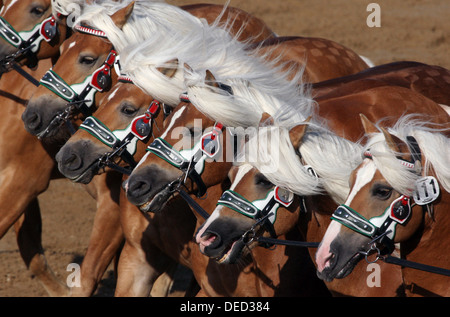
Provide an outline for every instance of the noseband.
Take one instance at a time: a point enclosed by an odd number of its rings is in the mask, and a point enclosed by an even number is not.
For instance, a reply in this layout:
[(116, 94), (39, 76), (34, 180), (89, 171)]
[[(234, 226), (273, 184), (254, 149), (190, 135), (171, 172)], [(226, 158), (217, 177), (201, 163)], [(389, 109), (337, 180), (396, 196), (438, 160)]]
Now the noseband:
[[(292, 203), (295, 195), (291, 192), (278, 186), (276, 186), (273, 190), (269, 191), (267, 195), (264, 199), (251, 202), (239, 194), (231, 190), (228, 190), (223, 193), (217, 204), (218, 205), (224, 206), (257, 221), (257, 224), (261, 225), (266, 231), (268, 231), (272, 238), (276, 238), (277, 236), (274, 228), (274, 224), (276, 220), (277, 211), (280, 206), (289, 207)], [(243, 235), (241, 239), (247, 244), (253, 241), (255, 235), (253, 227)]]

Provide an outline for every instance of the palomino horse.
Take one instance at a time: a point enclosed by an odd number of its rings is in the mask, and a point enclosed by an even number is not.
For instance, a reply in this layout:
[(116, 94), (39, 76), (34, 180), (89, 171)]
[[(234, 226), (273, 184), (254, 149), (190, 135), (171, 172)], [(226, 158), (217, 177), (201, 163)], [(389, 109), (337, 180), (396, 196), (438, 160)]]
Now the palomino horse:
[[(419, 121), (420, 117), (405, 116), (390, 129), (378, 127), (364, 117), (362, 121), (369, 139), (362, 152), (364, 159), (353, 172), (351, 178), (351, 190), (344, 204), (337, 208), (316, 255), (319, 277), (327, 280), (350, 277), (353, 269), (358, 261), (366, 254), (376, 252), (378, 257), (383, 258), (382, 253), (390, 253), (394, 243), (399, 243), (401, 257), (407, 260), (446, 269), (450, 263), (447, 230), (449, 223), (448, 211), (450, 204), (450, 151), (449, 128), (437, 130), (426, 127), (430, 123)], [(449, 278), (423, 271), (403, 267), (402, 272), (406, 294), (410, 296), (449, 296)]]
[[(179, 175), (176, 171), (174, 161), (171, 165), (164, 161), (156, 159), (154, 155), (148, 155), (146, 163), (141, 162), (132, 174), (126, 185), (128, 196), (136, 204), (143, 205), (148, 208), (146, 201), (157, 193), (160, 195), (166, 194), (164, 190), (165, 186), (176, 180)], [(438, 105), (420, 95), (399, 87), (378, 87), (378, 96), (376, 91), (371, 90), (366, 92), (367, 96), (376, 96), (376, 99), (370, 99), (383, 104), (382, 100), (392, 103), (397, 102), (396, 98), (391, 97), (385, 92), (398, 93), (402, 93), (405, 97), (406, 105), (400, 109), (390, 110), (390, 114), (400, 116), (405, 110), (412, 111), (425, 111), (429, 109), (434, 109), (439, 112), (440, 110), (440, 115), (446, 115)], [(174, 113), (178, 120), (184, 123), (188, 122), (187, 127), (194, 126), (192, 122), (194, 118), (201, 118), (207, 122), (210, 119), (198, 113), (191, 118), (186, 115), (194, 110), (183, 107), (186, 109), (180, 109), (180, 113)], [(202, 175), (205, 185), (212, 184), (212, 179), (218, 180), (214, 174), (218, 172), (223, 175), (224, 171), (220, 165), (224, 163), (219, 163), (218, 165), (214, 164), (217, 168), (215, 172), (209, 167), (203, 169)], [(165, 160), (171, 161), (169, 157), (177, 157), (176, 151), (172, 151), (169, 147), (160, 142), (155, 142), (151, 147), (152, 153), (158, 153), (158, 144), (174, 155), (166, 156)], [(169, 130), (164, 133), (166, 145), (178, 142), (175, 133), (175, 140)], [(410, 102), (416, 98), (422, 99), (417, 105), (411, 106)], [(155, 208), (159, 201), (164, 202), (165, 199), (157, 199), (150, 202)], [(234, 119), (230, 118), (220, 120), (217, 116), (214, 121), (209, 121), (210, 124), (215, 122), (215, 120), (226, 122)], [(323, 102), (324, 106), (319, 107), (320, 111), (327, 113), (329, 109), (325, 107), (326, 103)], [(179, 123), (172, 123), (168, 124), (173, 128), (184, 126)], [(356, 94), (353, 102), (357, 103), (365, 100), (361, 98), (357, 99), (356, 97), (361, 97)], [(197, 101), (200, 99), (198, 90), (195, 92)], [(351, 97), (346, 95), (348, 104), (351, 104)], [(357, 140), (359, 133), (353, 133), (353, 138)], [(427, 109), (422, 108), (422, 103), (427, 104), (429, 108)], [(185, 153), (191, 153), (190, 155), (196, 151), (185, 151)], [(214, 104), (210, 99), (206, 99), (210, 104)], [(371, 108), (367, 107), (370, 111), (375, 106), (373, 103)], [(380, 112), (381, 116), (387, 111)], [(366, 101), (367, 106), (372, 105)], [(229, 102), (237, 102), (234, 99)], [(407, 100), (408, 93), (411, 94)], [(145, 176), (146, 172), (151, 174)], [(165, 156), (159, 153), (158, 156)], [(257, 100), (262, 100), (265, 98), (260, 98)], [(188, 121), (183, 122), (183, 118)], [(331, 108), (332, 103), (328, 104)], [(196, 169), (196, 166), (192, 168)]]
[[(121, 242), (121, 232), (118, 217), (119, 213), (113, 213), (112, 210), (117, 209), (117, 195), (119, 186), (112, 188), (110, 184), (120, 183), (112, 180), (115, 174), (110, 174), (95, 178), (98, 185), (92, 184), (94, 188), (92, 192), (97, 201), (98, 206), (98, 210), (95, 221), (95, 228), (101, 226), (103, 229), (94, 230), (95, 235), (91, 236), (91, 243), (82, 266), (82, 288), (78, 289), (74, 289), (73, 295), (87, 295), (91, 294), (111, 259)], [(265, 38), (273, 34), (263, 27), (261, 22), (239, 10), (230, 8), (231, 12), (226, 11), (225, 18), (233, 19), (233, 15), (239, 15), (240, 20), (245, 18), (246, 27), (242, 31), (240, 36), (246, 39), (252, 37), (251, 32), (258, 33), (256, 37)], [(91, 47), (95, 49), (102, 49), (106, 52), (111, 51), (110, 44), (94, 36), (84, 34), (77, 37), (75, 36), (71, 38), (71, 42), (66, 42), (63, 51), (69, 51), (68, 46), (77, 42), (77, 48), (81, 48), (85, 49)], [(212, 11), (218, 12), (219, 6), (200, 5), (191, 7), (191, 11), (201, 17), (207, 14), (209, 18), (207, 19), (212, 19)], [(80, 65), (92, 64), (92, 56), (81, 56), (78, 60)], [(37, 115), (33, 114), (28, 119), (38, 126), (40, 123), (36, 123)], [(85, 78), (90, 68), (86, 66), (82, 71)], [(258, 27), (257, 31), (251, 31), (246, 26)], [(119, 13), (123, 18), (128, 12), (123, 10)], [(68, 57), (64, 55), (61, 60), (69, 63)], [(117, 14), (113, 17), (119, 25), (124, 22), (118, 22)], [(233, 27), (239, 26), (239, 23), (235, 21)], [(79, 55), (70, 55), (67, 53), (68, 56), (76, 58)], [(104, 238), (104, 232), (108, 232), (109, 236)], [(56, 64), (52, 71), (57, 72)], [(65, 69), (70, 69), (65, 63)], [(102, 52), (95, 52), (100, 56)], [(106, 192), (99, 192), (102, 190), (106, 190)], [(64, 90), (58, 93), (63, 94)], [(23, 118), (27, 118), (27, 113)], [(88, 44), (86, 41), (92, 41)], [(52, 130), (49, 130), (51, 136)], [(97, 39), (98, 43), (94, 43)], [(104, 214), (101, 210), (105, 210)]]

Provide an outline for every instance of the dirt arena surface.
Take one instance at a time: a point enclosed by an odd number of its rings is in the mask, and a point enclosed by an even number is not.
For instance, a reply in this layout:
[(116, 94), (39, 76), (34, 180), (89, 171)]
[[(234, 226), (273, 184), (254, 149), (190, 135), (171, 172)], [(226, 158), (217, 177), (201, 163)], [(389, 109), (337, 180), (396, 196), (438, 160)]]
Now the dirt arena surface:
[[(370, 58), (376, 65), (389, 62), (405, 60), (416, 61), (450, 68), (450, 24), (448, 18), (450, 11), (450, 0), (380, 0), (376, 1), (354, 0), (231, 0), (231, 5), (245, 10), (262, 19), (280, 36), (300, 36), (328, 38), (351, 48), (359, 54)], [(80, 185), (62, 179), (52, 181), (48, 190), (39, 197), (43, 222), (43, 244), (48, 262), (57, 275), (64, 281), (68, 273), (65, 269), (70, 262), (80, 262), (87, 248), (95, 211), (95, 202)], [(46, 297), (47, 294), (36, 279), (31, 278), (19, 254), (12, 228), (0, 241), (0, 297)], [(370, 2), (377, 2), (381, 7), (381, 28), (369, 28), (365, 22), (369, 13), (365, 10)], [(106, 273), (103, 281), (95, 296), (112, 296), (114, 291), (113, 271), (111, 266)], [(172, 0), (168, 3), (179, 5), (206, 2), (225, 4), (224, 0), (195, 1), (189, 0)], [(176, 289), (172, 296), (181, 295), (180, 290)]]

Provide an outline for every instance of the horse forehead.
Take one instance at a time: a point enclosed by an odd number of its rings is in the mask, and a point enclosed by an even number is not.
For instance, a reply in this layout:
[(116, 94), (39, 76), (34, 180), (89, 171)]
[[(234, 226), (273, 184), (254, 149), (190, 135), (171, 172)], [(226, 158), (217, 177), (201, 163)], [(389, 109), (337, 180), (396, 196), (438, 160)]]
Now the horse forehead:
[(144, 107), (148, 106), (150, 102), (153, 98), (147, 94), (143, 92), (140, 88), (135, 85), (131, 83), (119, 82), (111, 90), (107, 95), (107, 101), (110, 102), (119, 103), (125, 100), (137, 107)]
[(353, 200), (364, 186), (368, 185), (369, 183), (373, 181), (377, 171), (377, 167), (373, 161), (369, 159), (365, 159), (356, 172), (354, 183), (349, 194), (345, 203), (349, 207)]
[(176, 110), (171, 117), (166, 129), (165, 130), (161, 136), (162, 139), (166, 138), (169, 132), (175, 125), (178, 120), (186, 109), (187, 107), (188, 106), (184, 105), (179, 108), (181, 109)]
[(235, 190), (236, 188), (245, 177), (247, 175), (252, 171), (253, 167), (249, 164), (244, 164), (240, 166), (239, 167), (236, 174), (236, 175), (232, 184), (230, 188), (230, 190)]
[(60, 48), (60, 53), (63, 54), (69, 51), (71, 53), (79, 53), (85, 51), (90, 51), (93, 53), (98, 52), (102, 52), (108, 50), (110, 45), (102, 38), (91, 35), (84, 34), (77, 32), (74, 34), (65, 41), (63, 43)]
[[(0, 12), (2, 15), (6, 14), (10, 12), (20, 12), (16, 6), (14, 5), (21, 5), (23, 6), (28, 4), (24, 1), (14, 0), (12, 0), (8, 3), (7, 1), (3, 1), (3, 5), (4, 4)], [(29, 1), (30, 3), (32, 2), (30, 1)], [(19, 14), (18, 16), (20, 16)]]

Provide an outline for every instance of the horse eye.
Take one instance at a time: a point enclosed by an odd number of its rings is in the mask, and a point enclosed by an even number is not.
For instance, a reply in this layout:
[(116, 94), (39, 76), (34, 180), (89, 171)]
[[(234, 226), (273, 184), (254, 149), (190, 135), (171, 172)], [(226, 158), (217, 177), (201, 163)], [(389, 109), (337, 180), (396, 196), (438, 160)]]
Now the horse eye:
[(128, 116), (132, 116), (139, 110), (133, 106), (129, 104), (125, 104), (121, 107), (120, 112)]
[(372, 195), (377, 198), (381, 200), (387, 200), (391, 195), (393, 190), (391, 187), (383, 186), (375, 186), (372, 190)]
[(275, 185), (272, 183), (265, 177), (261, 174), (255, 177), (255, 184), (258, 186), (260, 186), (266, 189), (269, 189), (273, 187)]
[(31, 7), (30, 13), (39, 17), (43, 15), (45, 11), (42, 7), (33, 7), (32, 9)]
[(81, 58), (80, 56), (79, 63), (82, 64), (87, 65), (91, 65), (95, 63), (97, 60), (98, 59), (90, 56), (82, 56)]

